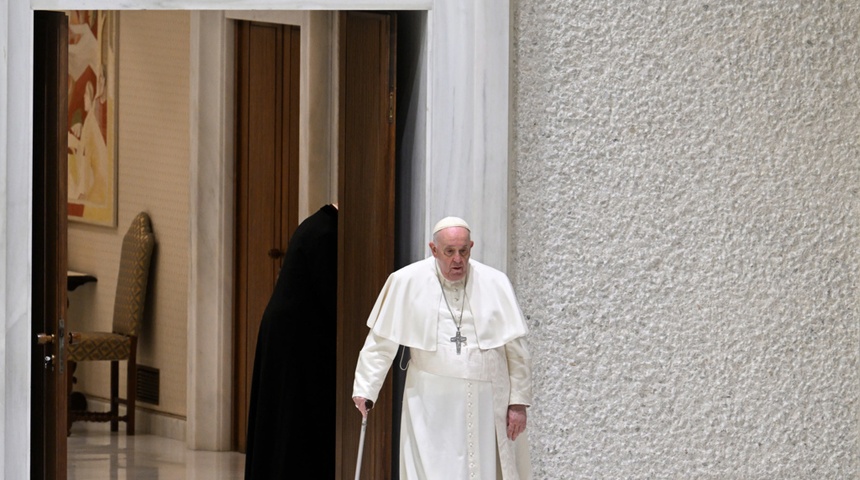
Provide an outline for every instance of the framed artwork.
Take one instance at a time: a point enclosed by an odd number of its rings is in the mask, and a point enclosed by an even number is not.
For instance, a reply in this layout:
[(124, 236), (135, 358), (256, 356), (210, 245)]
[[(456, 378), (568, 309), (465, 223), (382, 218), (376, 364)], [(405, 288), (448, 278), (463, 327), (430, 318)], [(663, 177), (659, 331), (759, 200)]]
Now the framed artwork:
[(68, 81), (68, 216), (70, 220), (111, 227), (117, 227), (117, 79), (118, 12), (90, 10), (74, 10), (67, 12), (69, 16)]

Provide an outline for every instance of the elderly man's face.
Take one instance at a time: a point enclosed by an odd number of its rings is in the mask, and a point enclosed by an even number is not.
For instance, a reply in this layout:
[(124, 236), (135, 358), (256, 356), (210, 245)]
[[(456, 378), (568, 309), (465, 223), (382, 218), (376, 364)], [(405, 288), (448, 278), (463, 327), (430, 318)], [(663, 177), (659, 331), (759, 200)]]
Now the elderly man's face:
[(461, 227), (450, 227), (437, 232), (434, 238), (435, 242), (430, 242), (429, 246), (443, 276), (450, 281), (457, 281), (463, 279), (467, 272), (468, 262), (471, 249), (474, 243), (470, 238), (470, 233), (468, 229)]

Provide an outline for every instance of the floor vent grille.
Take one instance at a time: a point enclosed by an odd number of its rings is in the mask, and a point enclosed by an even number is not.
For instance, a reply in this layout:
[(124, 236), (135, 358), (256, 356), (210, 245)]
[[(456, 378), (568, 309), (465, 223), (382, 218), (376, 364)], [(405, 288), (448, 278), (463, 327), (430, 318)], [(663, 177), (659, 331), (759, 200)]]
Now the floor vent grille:
[(137, 400), (143, 402), (158, 405), (159, 399), (160, 371), (155, 368), (141, 365), (137, 365), (137, 386), (136, 390)]

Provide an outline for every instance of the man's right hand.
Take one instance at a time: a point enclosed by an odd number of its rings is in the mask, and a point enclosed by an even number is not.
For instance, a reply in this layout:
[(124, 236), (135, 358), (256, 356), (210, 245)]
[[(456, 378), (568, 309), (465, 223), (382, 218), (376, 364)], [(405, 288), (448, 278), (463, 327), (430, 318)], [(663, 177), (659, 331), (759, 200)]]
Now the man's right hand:
[(366, 418), (368, 413), (373, 406), (373, 402), (357, 395), (356, 397), (353, 397), (353, 400), (357, 409), (358, 409), (364, 418)]

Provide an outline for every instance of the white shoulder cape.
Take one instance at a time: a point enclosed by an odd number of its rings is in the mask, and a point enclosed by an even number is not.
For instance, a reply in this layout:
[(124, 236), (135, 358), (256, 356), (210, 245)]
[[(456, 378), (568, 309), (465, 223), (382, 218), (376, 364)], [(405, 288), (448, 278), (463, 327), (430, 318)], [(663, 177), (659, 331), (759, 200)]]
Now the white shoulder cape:
[[(375, 334), (405, 346), (431, 351), (436, 350), (439, 307), (442, 300), (442, 290), (436, 273), (435, 258), (431, 256), (397, 270), (389, 276), (381, 291), (369, 316), (367, 324)], [(505, 273), (470, 259), (466, 290), (467, 308), (473, 313), (477, 334), (477, 346), (482, 349), (497, 348), (512, 340), (527, 334), (528, 329), (509, 279)]]

